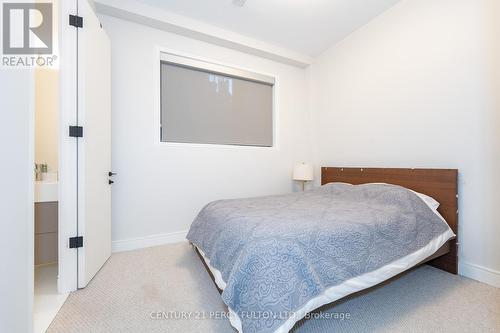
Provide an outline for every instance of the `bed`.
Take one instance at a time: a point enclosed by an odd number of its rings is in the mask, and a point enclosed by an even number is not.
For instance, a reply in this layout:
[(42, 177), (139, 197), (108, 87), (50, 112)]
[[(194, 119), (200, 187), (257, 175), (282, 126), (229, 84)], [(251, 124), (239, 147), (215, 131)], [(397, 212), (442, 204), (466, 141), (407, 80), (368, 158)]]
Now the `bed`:
[[(454, 274), (457, 274), (457, 169), (400, 169), (323, 167), (320, 188), (286, 195), (215, 201), (203, 208), (193, 223), (187, 237), (196, 249), (221, 293), (224, 303), (228, 306), (230, 323), (240, 332), (287, 332), (308, 313), (325, 304), (333, 302), (353, 293), (372, 287), (424, 262)], [(435, 208), (433, 198), (439, 202), (439, 208)]]

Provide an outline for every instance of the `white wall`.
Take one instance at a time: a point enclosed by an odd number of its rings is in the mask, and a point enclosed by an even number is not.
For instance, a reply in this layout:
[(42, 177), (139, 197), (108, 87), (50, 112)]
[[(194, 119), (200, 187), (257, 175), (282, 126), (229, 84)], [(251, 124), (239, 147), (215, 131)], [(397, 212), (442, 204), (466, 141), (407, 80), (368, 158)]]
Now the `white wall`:
[[(199, 209), (210, 200), (287, 192), (291, 190), (290, 171), (296, 162), (313, 158), (315, 165), (458, 168), (460, 172), (460, 272), (494, 284), (499, 284), (500, 249), (495, 240), (500, 233), (496, 203), (500, 195), (500, 176), (495, 175), (500, 163), (500, 91), (500, 53), (498, 46), (499, 4), (493, 0), (404, 0), (320, 56), (307, 71), (108, 16), (101, 17), (112, 42), (113, 150), (113, 168), (118, 174), (113, 191), (113, 240), (118, 241), (187, 230)], [(158, 46), (278, 76), (278, 149), (172, 145), (158, 143), (158, 56)]]
[(34, 236), (33, 221), (34, 153), (33, 149), (34, 139), (34, 101), (33, 72), (23, 69), (0, 69), (0, 153), (2, 157), (0, 165), (1, 183), (0, 192), (0, 261), (3, 271), (0, 275), (0, 332), (30, 332), (32, 328), (33, 279), (33, 248)]
[(311, 106), (314, 113), (314, 145), (316, 165), (345, 166), (416, 167), (456, 168), (460, 170), (459, 188), (460, 226), (460, 270), (464, 274), (499, 284), (500, 260), (500, 205), (500, 105), (499, 76), (500, 57), (498, 38), (500, 15), (498, 0), (404, 0), (320, 56), (310, 68)]
[[(110, 37), (112, 46), (112, 132), (113, 169), (118, 173), (113, 189), (113, 241), (182, 231), (186, 231), (201, 208), (209, 202), (217, 199), (264, 195), (290, 192), (292, 188), (291, 172), (295, 163), (310, 160), (311, 156), (308, 129), (307, 87), (304, 70), (144, 26), (108, 16), (101, 16), (103, 25)], [(159, 64), (157, 47), (162, 47), (277, 76), (278, 84), (276, 90), (278, 147), (274, 149), (260, 148), (172, 145), (159, 143), (159, 131), (158, 78)]]
[(36, 68), (35, 73), (35, 163), (47, 163), (49, 168), (49, 172), (58, 172), (58, 151), (59, 129), (59, 93), (58, 70), (47, 68)]

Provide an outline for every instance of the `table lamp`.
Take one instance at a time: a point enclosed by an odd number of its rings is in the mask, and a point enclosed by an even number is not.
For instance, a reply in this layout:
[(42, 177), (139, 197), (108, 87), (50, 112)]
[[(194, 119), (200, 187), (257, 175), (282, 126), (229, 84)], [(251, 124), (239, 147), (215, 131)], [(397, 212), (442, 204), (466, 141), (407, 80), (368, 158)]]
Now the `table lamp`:
[(300, 163), (295, 166), (293, 172), (293, 180), (300, 181), (302, 182), (302, 191), (306, 190), (305, 189), (305, 183), (308, 181), (312, 181), (313, 179), (313, 168), (311, 165), (304, 163)]

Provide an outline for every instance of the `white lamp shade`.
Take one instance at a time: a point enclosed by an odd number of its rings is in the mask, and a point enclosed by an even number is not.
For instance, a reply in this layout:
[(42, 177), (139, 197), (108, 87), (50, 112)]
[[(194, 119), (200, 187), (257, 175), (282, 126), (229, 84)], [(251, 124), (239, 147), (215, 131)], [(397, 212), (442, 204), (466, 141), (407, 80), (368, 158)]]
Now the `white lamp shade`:
[(313, 179), (313, 169), (312, 165), (301, 163), (302, 164), (298, 164), (294, 167), (293, 174), (293, 178), (294, 180), (305, 181), (312, 181)]

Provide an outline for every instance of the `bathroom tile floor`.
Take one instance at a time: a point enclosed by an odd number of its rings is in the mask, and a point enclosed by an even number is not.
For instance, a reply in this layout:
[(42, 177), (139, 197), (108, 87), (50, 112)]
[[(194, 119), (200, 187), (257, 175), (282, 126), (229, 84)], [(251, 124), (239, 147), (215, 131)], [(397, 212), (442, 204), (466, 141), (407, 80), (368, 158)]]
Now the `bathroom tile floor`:
[(33, 319), (34, 325), (34, 333), (44, 333), (65, 301), (69, 294), (58, 294), (57, 289), (57, 280), (58, 264), (49, 264), (47, 265), (35, 266), (34, 297)]

